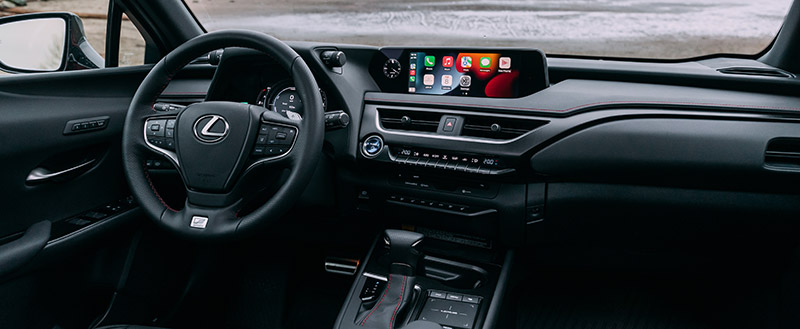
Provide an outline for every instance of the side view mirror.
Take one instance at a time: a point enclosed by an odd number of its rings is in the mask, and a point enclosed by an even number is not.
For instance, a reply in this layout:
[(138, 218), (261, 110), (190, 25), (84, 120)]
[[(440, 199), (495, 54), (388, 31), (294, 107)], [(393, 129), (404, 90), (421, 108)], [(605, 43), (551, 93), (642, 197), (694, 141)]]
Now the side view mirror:
[(66, 12), (52, 12), (16, 15), (0, 18), (0, 70), (12, 73), (27, 73), (78, 70), (104, 67), (104, 59), (89, 44), (84, 32), (83, 24), (79, 17), (74, 14)]

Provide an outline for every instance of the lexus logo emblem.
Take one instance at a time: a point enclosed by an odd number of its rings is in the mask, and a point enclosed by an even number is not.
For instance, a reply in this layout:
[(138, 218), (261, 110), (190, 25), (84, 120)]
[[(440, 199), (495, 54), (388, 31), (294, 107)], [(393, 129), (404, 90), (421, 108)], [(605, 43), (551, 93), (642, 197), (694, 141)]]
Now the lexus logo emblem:
[(225, 118), (219, 115), (211, 114), (213, 115), (206, 115), (201, 117), (195, 121), (193, 129), (196, 137), (199, 140), (206, 143), (214, 143), (220, 141), (226, 137), (229, 131), (229, 125)]

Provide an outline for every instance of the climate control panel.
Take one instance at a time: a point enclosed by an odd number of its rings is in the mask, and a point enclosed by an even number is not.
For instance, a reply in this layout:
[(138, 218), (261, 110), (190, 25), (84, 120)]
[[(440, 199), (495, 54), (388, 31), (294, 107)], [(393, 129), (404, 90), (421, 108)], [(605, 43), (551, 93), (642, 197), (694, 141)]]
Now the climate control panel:
[(445, 170), (487, 175), (496, 175), (509, 173), (515, 170), (507, 166), (505, 162), (500, 157), (491, 155), (470, 154), (441, 150), (425, 148), (405, 147), (389, 147), (389, 156), (392, 162), (405, 165), (439, 169)]

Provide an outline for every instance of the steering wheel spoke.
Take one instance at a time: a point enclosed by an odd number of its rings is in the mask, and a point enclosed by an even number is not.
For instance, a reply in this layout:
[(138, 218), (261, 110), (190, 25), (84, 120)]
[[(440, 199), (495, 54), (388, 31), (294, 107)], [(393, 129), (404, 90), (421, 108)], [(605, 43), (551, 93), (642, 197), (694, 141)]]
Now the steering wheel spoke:
[[(285, 119), (283, 120), (272, 120), (271, 115), (269, 120), (263, 120), (269, 115), (263, 115), (259, 127), (259, 132), (252, 150), (251, 155), (252, 162), (249, 166), (248, 169), (261, 165), (284, 167), (290, 166), (294, 160), (293, 152), (300, 132), (298, 122)], [(266, 114), (275, 112), (263, 112)]]
[(180, 168), (179, 159), (176, 152), (175, 130), (176, 126), (176, 115), (153, 115), (145, 118), (143, 137), (144, 143), (148, 149), (159, 154), (163, 155), (169, 159), (176, 168)]
[(177, 211), (171, 210), (165, 210), (160, 217), (160, 222), (168, 227), (180, 232), (184, 235), (189, 237), (211, 235), (218, 235), (231, 234), (235, 232), (239, 224), (240, 220), (238, 213), (241, 202), (237, 202), (231, 205), (223, 207), (195, 205), (187, 200), (183, 209)]

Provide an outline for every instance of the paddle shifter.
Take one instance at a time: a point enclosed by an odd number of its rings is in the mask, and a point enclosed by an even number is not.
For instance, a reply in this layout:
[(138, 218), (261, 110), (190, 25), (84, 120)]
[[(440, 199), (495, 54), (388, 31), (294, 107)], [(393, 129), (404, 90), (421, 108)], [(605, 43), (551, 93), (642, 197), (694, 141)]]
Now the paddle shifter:
[(365, 310), (357, 317), (356, 324), (367, 328), (386, 329), (394, 329), (398, 318), (402, 318), (411, 302), (417, 266), (422, 257), (421, 246), (424, 236), (418, 233), (391, 229), (385, 231), (384, 240), (389, 247), (388, 257), (390, 261), (389, 276), (386, 283), (386, 287), (382, 295), (373, 306)]

